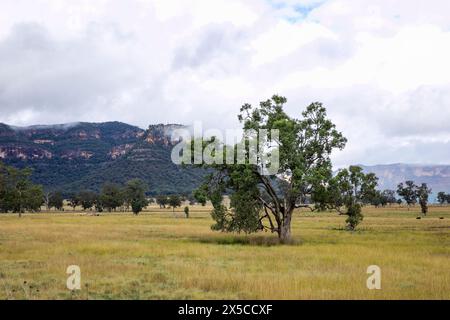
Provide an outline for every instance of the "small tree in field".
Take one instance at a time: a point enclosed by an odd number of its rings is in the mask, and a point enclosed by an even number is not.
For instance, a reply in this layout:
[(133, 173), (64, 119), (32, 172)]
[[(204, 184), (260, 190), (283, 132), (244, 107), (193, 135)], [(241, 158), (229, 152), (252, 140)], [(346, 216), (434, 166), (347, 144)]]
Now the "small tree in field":
[[(328, 204), (329, 208), (334, 208), (339, 212), (348, 216), (346, 220), (348, 230), (354, 231), (357, 225), (363, 220), (362, 207), (364, 203), (368, 203), (377, 195), (376, 188), (378, 178), (372, 173), (364, 174), (362, 168), (357, 166), (350, 166), (349, 169), (341, 169), (333, 179), (331, 179), (327, 188), (328, 190), (323, 193), (317, 195), (329, 197), (325, 202), (322, 198), (319, 202)], [(345, 207), (343, 212), (341, 207)]]
[(176, 195), (170, 195), (168, 199), (168, 204), (172, 207), (173, 213), (175, 212), (175, 208), (180, 207), (182, 202), (180, 196)]
[(398, 186), (397, 192), (399, 196), (403, 198), (408, 206), (408, 211), (410, 206), (416, 204), (417, 202), (417, 195), (416, 191), (417, 187), (414, 183), (413, 181), (406, 181), (405, 184), (401, 183)]
[(431, 194), (432, 190), (428, 188), (427, 184), (425, 183), (421, 183), (423, 184), (419, 187), (418, 187), (416, 191), (418, 199), (419, 199), (419, 203), (421, 207), (422, 214), (425, 215), (428, 213), (428, 203), (429, 195)]
[(118, 185), (110, 183), (105, 183), (107, 184), (103, 185), (102, 190), (100, 196), (100, 200), (102, 204), (103, 209), (104, 208), (109, 211), (110, 213), (113, 209), (114, 211), (123, 204), (124, 200), (123, 199), (123, 195)]
[(156, 202), (160, 207), (161, 208), (166, 208), (166, 205), (168, 205), (168, 197), (163, 195), (160, 195), (156, 197)]
[(51, 210), (50, 209), (50, 199), (51, 193), (52, 192), (48, 191), (44, 193), (43, 198), (44, 204), (46, 208), (47, 211)]
[(386, 196), (380, 191), (378, 189), (375, 193), (375, 194), (370, 201), (371, 202), (369, 203), (377, 208), (381, 206), (384, 207), (388, 204)]
[(80, 205), (80, 199), (78, 195), (76, 194), (72, 194), (68, 199), (68, 203), (70, 207), (72, 207), (75, 212), (76, 207)]
[(189, 218), (189, 208), (187, 205), (184, 209), (184, 211), (186, 218)]
[(149, 202), (146, 198), (145, 194), (148, 189), (146, 185), (142, 180), (138, 179), (135, 179), (128, 181), (125, 187), (125, 195), (129, 202), (131, 206), (133, 213), (137, 215), (147, 206)]
[(103, 200), (104, 198), (100, 195), (96, 194), (94, 202), (94, 207), (96, 212), (100, 213), (104, 211), (104, 205)]
[(395, 193), (397, 193), (393, 190), (387, 190), (379, 191), (377, 190), (374, 194), (374, 195), (371, 200), (370, 198), (370, 203), (376, 207), (382, 206), (383, 207), (397, 203), (397, 198), (396, 200)]
[(82, 205), (83, 210), (87, 210), (91, 209), (94, 205), (96, 200), (97, 195), (94, 192), (90, 191), (81, 191), (78, 195), (78, 196), (80, 203), (81, 207)]
[(439, 203), (440, 204), (442, 205), (447, 202), (447, 198), (450, 196), (448, 195), (444, 192), (439, 192), (437, 195), (437, 199)]
[(18, 169), (13, 167), (5, 166), (0, 161), (0, 212), (7, 212), (11, 211), (18, 214), (20, 218), (25, 211), (32, 211), (34, 212), (39, 211), (43, 201), (43, 192), (42, 187), (31, 183), (30, 178), (32, 171), (31, 169)]
[(201, 204), (202, 206), (206, 206), (206, 204), (208, 200), (208, 186), (209, 185), (205, 184), (201, 186), (193, 192), (193, 196), (197, 202)]
[[(198, 201), (203, 204), (208, 199), (213, 205), (212, 217), (215, 221), (214, 230), (251, 233), (263, 230), (268, 230), (278, 234), (280, 243), (289, 243), (291, 239), (291, 224), (293, 213), (296, 208), (309, 207), (306, 201), (321, 186), (332, 178), (331, 152), (344, 148), (346, 140), (327, 117), (326, 110), (320, 102), (313, 103), (307, 107), (300, 118), (293, 118), (284, 111), (284, 106), (287, 101), (285, 97), (275, 95), (271, 99), (261, 102), (257, 108), (245, 103), (238, 117), (243, 125), (244, 135), (244, 142), (223, 149), (223, 159), (235, 158), (240, 146), (244, 145), (249, 148), (244, 161), (209, 163), (203, 163), (203, 167), (211, 167), (215, 170), (196, 194)], [(272, 156), (276, 151), (279, 155), (279, 165), (271, 162)], [(223, 204), (223, 197), (227, 193), (230, 198), (230, 208)], [(216, 140), (205, 142), (204, 151), (213, 144), (218, 145)], [(222, 153), (218, 147), (212, 153)], [(278, 132), (278, 137), (272, 136), (272, 132)]]
[(382, 191), (382, 194), (385, 199), (387, 204), (390, 205), (398, 203), (395, 195), (397, 193), (393, 190), (385, 189), (387, 190)]
[(64, 200), (62, 193), (59, 191), (55, 191), (50, 194), (49, 200), (49, 204), (50, 208), (54, 207), (55, 209), (60, 211), (63, 210)]
[(24, 208), (29, 211), (34, 212), (39, 212), (44, 202), (43, 197), (44, 194), (42, 186), (38, 185), (31, 185), (25, 190), (24, 195)]

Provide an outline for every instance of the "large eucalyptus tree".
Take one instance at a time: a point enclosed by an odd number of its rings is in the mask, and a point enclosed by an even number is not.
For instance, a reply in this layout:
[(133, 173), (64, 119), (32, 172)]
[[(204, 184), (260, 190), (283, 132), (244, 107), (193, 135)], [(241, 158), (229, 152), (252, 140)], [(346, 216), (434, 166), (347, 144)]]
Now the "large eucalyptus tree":
[[(195, 193), (200, 202), (210, 200), (213, 206), (212, 216), (216, 223), (212, 228), (216, 230), (252, 233), (261, 230), (268, 230), (278, 234), (280, 242), (285, 243), (291, 241), (291, 223), (294, 209), (301, 207), (310, 207), (306, 202), (332, 178), (332, 165), (330, 157), (333, 150), (345, 148), (346, 140), (327, 117), (326, 109), (318, 102), (310, 104), (302, 113), (299, 119), (289, 116), (284, 109), (286, 98), (276, 95), (270, 99), (262, 102), (258, 107), (253, 107), (249, 104), (244, 104), (240, 110), (239, 119), (243, 125), (244, 136), (250, 140), (255, 139), (260, 143), (256, 145), (247, 140), (243, 143), (247, 148), (245, 161), (207, 164), (203, 161), (202, 166), (211, 167), (215, 169), (205, 182)], [(224, 154), (222, 158), (226, 159), (232, 156), (236, 161), (240, 145), (236, 145), (223, 148)], [(226, 206), (223, 201), (224, 194), (230, 195), (230, 205)], [(273, 161), (273, 153), (279, 153), (278, 162)], [(218, 147), (211, 151), (217, 154)]]

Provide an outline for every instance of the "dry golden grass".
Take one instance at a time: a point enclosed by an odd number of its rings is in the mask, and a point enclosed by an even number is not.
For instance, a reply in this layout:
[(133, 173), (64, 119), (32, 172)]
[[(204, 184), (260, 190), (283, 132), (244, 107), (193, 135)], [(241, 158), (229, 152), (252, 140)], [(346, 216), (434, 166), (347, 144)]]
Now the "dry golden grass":
[[(354, 234), (343, 230), (345, 218), (334, 213), (297, 212), (293, 224), (294, 245), (285, 246), (275, 245), (276, 235), (265, 233), (250, 236), (212, 232), (208, 208), (191, 207), (191, 218), (186, 220), (180, 211), (175, 219), (171, 210), (161, 210), (154, 207), (137, 217), (130, 213), (106, 214), (99, 216), (83, 215), (79, 212), (28, 214), (20, 219), (15, 215), (0, 215), (0, 299), (450, 299), (450, 207), (432, 207), (428, 217), (416, 221), (418, 207), (409, 211), (404, 208), (365, 209), (365, 220)], [(66, 287), (66, 267), (74, 264), (80, 266), (82, 275), (82, 290), (71, 292)], [(366, 289), (367, 267), (374, 264), (380, 266), (382, 273), (382, 290), (370, 290)]]

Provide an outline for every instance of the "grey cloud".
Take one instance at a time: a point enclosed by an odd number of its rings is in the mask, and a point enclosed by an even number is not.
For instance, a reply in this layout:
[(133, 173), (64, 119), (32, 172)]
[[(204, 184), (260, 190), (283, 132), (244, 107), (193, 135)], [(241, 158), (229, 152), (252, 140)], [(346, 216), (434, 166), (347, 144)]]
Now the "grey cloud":
[(450, 164), (450, 141), (434, 142), (428, 142), (416, 140), (410, 140), (408, 144), (400, 143), (394, 144), (387, 140), (382, 141), (369, 145), (354, 152), (348, 152), (344, 151), (334, 156), (336, 166), (362, 163), (360, 164), (371, 165), (391, 163), (444, 164)]
[(324, 95), (326, 100), (330, 102), (331, 111), (344, 114), (351, 119), (365, 118), (370, 120), (372, 130), (376, 130), (386, 137), (433, 137), (437, 135), (446, 135), (450, 138), (450, 86), (427, 85), (421, 86), (414, 90), (395, 94), (378, 88), (374, 86), (365, 85), (337, 90), (330, 90)]
[(371, 125), (369, 129), (374, 130), (387, 137), (412, 137), (416, 136), (433, 137), (439, 134), (447, 134), (450, 138), (450, 86), (434, 85), (421, 86), (414, 90), (400, 93), (394, 93), (383, 90), (373, 85), (367, 85), (356, 86), (324, 90), (311, 87), (305, 87), (298, 90), (293, 90), (287, 93), (291, 100), (307, 103), (310, 99), (316, 99), (325, 103), (331, 115), (338, 118), (347, 119), (345, 125), (349, 127), (358, 125), (358, 119), (364, 119), (369, 120)]
[(291, 115), (298, 115), (303, 108), (313, 101), (322, 101), (327, 108), (330, 118), (336, 123), (338, 128), (348, 139), (347, 147), (335, 157), (336, 165), (345, 165), (358, 163), (369, 164), (404, 162), (411, 163), (450, 163), (450, 88), (446, 86), (423, 86), (413, 91), (396, 95), (369, 85), (361, 85), (352, 87), (326, 90), (310, 87), (305, 87), (281, 93), (288, 97), (288, 110)]
[(93, 107), (97, 107), (101, 101), (110, 102), (119, 94), (133, 84), (136, 76), (140, 76), (139, 69), (131, 64), (127, 64), (127, 59), (121, 59), (104, 51), (97, 44), (98, 39), (85, 35), (78, 39), (61, 41), (54, 39), (43, 26), (36, 24), (20, 24), (15, 27), (7, 39), (0, 43), (0, 103), (3, 115), (17, 113), (23, 110), (32, 110), (36, 113), (48, 116), (55, 112), (62, 114), (67, 118), (71, 117), (75, 119)]
[[(241, 63), (249, 53), (244, 50), (245, 42), (248, 38), (245, 31), (236, 27), (230, 23), (224, 23), (222, 24), (210, 24), (202, 28), (198, 33), (191, 36), (187, 43), (176, 48), (172, 64), (173, 70), (178, 70), (185, 67), (194, 68), (214, 62), (228, 56), (239, 56)], [(226, 60), (227, 64), (222, 65), (225, 69), (229, 69), (233, 67), (233, 61)]]
[(421, 86), (412, 92), (405, 94), (402, 98), (393, 99), (385, 108), (385, 119), (378, 118), (379, 125), (383, 127), (387, 134), (398, 136), (433, 136), (439, 134), (446, 134), (450, 139), (450, 86)]
[(320, 38), (303, 46), (279, 60), (265, 64), (263, 68), (255, 70), (256, 76), (260, 81), (269, 80), (273, 84), (280, 80), (288, 74), (294, 71), (296, 72), (309, 70), (315, 68), (319, 65), (324, 68), (333, 68), (351, 58), (355, 50), (355, 45), (349, 41), (326, 38)]

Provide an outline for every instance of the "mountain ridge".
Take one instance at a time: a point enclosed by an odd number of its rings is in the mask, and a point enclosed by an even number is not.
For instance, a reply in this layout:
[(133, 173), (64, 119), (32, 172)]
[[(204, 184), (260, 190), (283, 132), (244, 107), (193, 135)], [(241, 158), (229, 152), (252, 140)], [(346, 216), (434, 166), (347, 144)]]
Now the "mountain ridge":
[(131, 178), (141, 178), (148, 183), (153, 194), (166, 193), (187, 193), (198, 185), (203, 177), (203, 170), (177, 167), (170, 159), (171, 151), (173, 144), (170, 138), (170, 134), (174, 129), (185, 128), (182, 124), (160, 124), (150, 125), (146, 130), (118, 121), (102, 123), (79, 122), (70, 124), (29, 126), (16, 129), (6, 124), (0, 124), (0, 160), (6, 164), (18, 167), (30, 167), (34, 169), (32, 178), (35, 183), (42, 184), (46, 190), (62, 190), (67, 194), (87, 189), (98, 191), (105, 182), (124, 183)]
[[(86, 189), (99, 190), (104, 182), (123, 183), (132, 178), (142, 178), (150, 185), (151, 193), (188, 193), (202, 181), (205, 171), (192, 168), (183, 168), (172, 163), (170, 157), (173, 144), (169, 136), (173, 130), (188, 127), (181, 124), (154, 124), (145, 129), (117, 121), (107, 122), (79, 122), (51, 125), (36, 125), (21, 127), (0, 123), (0, 161), (18, 167), (30, 167), (34, 169), (33, 181), (43, 185), (47, 190), (62, 189), (69, 193)], [(391, 163), (393, 164), (359, 165), (367, 172), (374, 172), (379, 178), (379, 189), (396, 189), (398, 183), (412, 179), (416, 184), (427, 183), (433, 190), (434, 195), (439, 191), (450, 192), (450, 165), (434, 164), (421, 164)]]
[(438, 192), (442, 191), (450, 194), (450, 165), (440, 164), (414, 164), (398, 163), (396, 164), (382, 164), (369, 166), (365, 165), (360, 165), (365, 172), (371, 172), (376, 174), (379, 179), (378, 184), (378, 189), (388, 189), (397, 190), (397, 185), (402, 182), (409, 180), (413, 181), (417, 184), (426, 183), (432, 190), (431, 200), (434, 201)]

